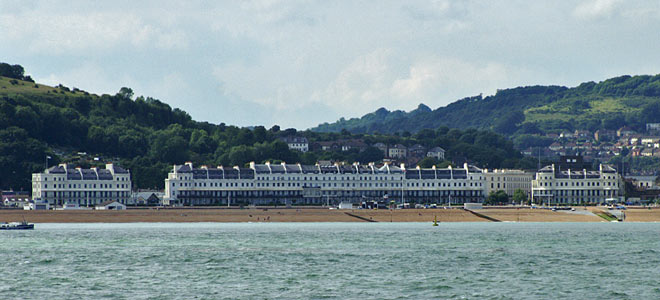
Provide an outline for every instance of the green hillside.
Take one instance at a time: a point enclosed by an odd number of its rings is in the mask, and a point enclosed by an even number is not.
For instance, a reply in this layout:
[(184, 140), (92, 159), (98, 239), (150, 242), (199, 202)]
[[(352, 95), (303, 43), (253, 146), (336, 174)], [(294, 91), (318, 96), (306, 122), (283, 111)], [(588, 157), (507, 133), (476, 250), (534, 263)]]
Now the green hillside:
[[(251, 161), (260, 163), (265, 161), (312, 164), (322, 160), (366, 163), (383, 159), (383, 154), (377, 148), (369, 147), (361, 151), (312, 151), (305, 153), (290, 150), (280, 138), (288, 136), (304, 136), (311, 142), (357, 139), (369, 145), (379, 143), (412, 145), (420, 144), (426, 147), (442, 146), (447, 150), (447, 157), (464, 159), (481, 166), (498, 167), (517, 167), (534, 166), (533, 161), (526, 161), (507, 139), (490, 131), (440, 129), (423, 131), (415, 135), (400, 135), (300, 132), (295, 129), (280, 130), (278, 125), (266, 130), (263, 126), (248, 128), (194, 121), (186, 112), (149, 97), (134, 97), (131, 88), (123, 88), (115, 95), (94, 95), (79, 89), (62, 86), (53, 87), (32, 82), (20, 66), (0, 63), (0, 189), (17, 189), (30, 190), (31, 173), (42, 171), (47, 163), (51, 165), (66, 162), (82, 167), (99, 166), (110, 160), (131, 170), (134, 188), (162, 188), (164, 179), (172, 165), (190, 161), (197, 165), (224, 166), (243, 165)], [(450, 162), (434, 162), (446, 164)]]
[(486, 97), (478, 96), (461, 99), (444, 107), (433, 110), (423, 105), (410, 112), (396, 111), (391, 112), (383, 108), (359, 118), (343, 119), (331, 124), (325, 123), (311, 130), (321, 132), (329, 132), (345, 130), (357, 133), (390, 133), (407, 131), (416, 132), (425, 128), (436, 128), (440, 127), (492, 129), (507, 135), (516, 135), (539, 132), (555, 132), (578, 129), (596, 130), (600, 128), (615, 129), (625, 125), (641, 130), (650, 122), (660, 122), (660, 75), (645, 76), (621, 76), (597, 83), (587, 82), (572, 88), (557, 86), (533, 86), (499, 90), (495, 95)]

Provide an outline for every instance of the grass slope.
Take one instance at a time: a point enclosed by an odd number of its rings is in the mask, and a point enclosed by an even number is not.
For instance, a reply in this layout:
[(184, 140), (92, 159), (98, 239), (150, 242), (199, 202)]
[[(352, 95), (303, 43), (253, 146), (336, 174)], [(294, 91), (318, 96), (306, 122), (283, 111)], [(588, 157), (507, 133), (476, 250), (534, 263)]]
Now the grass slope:
[(30, 97), (31, 96), (52, 96), (60, 98), (65, 96), (72, 97), (80, 97), (90, 94), (83, 91), (72, 91), (68, 89), (64, 89), (36, 83), (0, 76), (0, 96), (10, 96), (21, 95)]

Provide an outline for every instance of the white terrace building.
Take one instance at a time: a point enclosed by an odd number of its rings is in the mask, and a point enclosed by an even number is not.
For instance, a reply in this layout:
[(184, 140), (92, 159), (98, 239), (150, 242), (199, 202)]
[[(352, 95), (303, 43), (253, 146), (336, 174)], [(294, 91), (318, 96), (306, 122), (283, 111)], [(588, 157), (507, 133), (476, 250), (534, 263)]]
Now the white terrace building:
[(529, 199), (531, 196), (531, 183), (534, 178), (534, 174), (530, 172), (526, 172), (522, 170), (500, 169), (491, 170), (485, 169), (483, 174), (485, 178), (485, 195), (487, 196), (492, 192), (496, 192), (500, 190), (504, 191), (510, 197), (512, 197), (515, 191), (519, 189), (525, 192), (525, 193)]
[(536, 178), (532, 182), (532, 198), (535, 204), (575, 204), (598, 203), (605, 203), (607, 199), (612, 199), (619, 196), (620, 184), (620, 178), (615, 169), (601, 164), (598, 171), (576, 170), (559, 170), (554, 164), (540, 169), (536, 174)]
[(77, 204), (81, 206), (93, 206), (110, 200), (117, 201), (123, 204), (127, 203), (131, 196), (131, 187), (130, 172), (120, 167), (110, 163), (103, 169), (93, 168), (89, 169), (73, 168), (66, 164), (62, 164), (50, 168), (41, 173), (32, 173), (32, 197), (35, 202), (46, 202), (52, 205), (60, 206), (66, 204)]
[(463, 168), (427, 169), (398, 167), (387, 164), (379, 168), (372, 164), (366, 165), (323, 165), (277, 164), (250, 164), (250, 168), (226, 167), (209, 168), (205, 166), (194, 168), (191, 162), (183, 165), (175, 165), (165, 181), (165, 204), (174, 205), (283, 204), (317, 204), (347, 202), (360, 202), (364, 200), (428, 203), (448, 203), (483, 202), (483, 177), (480, 169), (465, 164)]

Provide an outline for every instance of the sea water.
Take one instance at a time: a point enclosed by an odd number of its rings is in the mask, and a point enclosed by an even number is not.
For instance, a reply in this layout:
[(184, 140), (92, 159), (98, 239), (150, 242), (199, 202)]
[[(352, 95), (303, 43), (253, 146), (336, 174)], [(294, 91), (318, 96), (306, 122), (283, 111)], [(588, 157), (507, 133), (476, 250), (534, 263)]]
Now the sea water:
[(561, 298), (568, 299), (660, 299), (660, 224), (652, 223), (442, 223), (435, 228), (428, 223), (133, 223), (129, 224), (37, 224), (34, 231), (0, 231), (0, 298), (5, 299), (293, 299), (426, 299), (430, 298), (483, 299)]

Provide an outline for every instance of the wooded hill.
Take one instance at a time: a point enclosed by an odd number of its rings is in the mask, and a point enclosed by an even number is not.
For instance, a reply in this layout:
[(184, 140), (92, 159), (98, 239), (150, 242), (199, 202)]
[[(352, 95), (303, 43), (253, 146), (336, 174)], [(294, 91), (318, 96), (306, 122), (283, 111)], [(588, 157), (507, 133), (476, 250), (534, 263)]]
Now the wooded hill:
[(426, 128), (437, 128), (441, 126), (464, 129), (468, 128), (489, 129), (510, 136), (551, 132), (572, 131), (576, 129), (583, 129), (594, 131), (601, 128), (614, 130), (626, 125), (643, 132), (646, 123), (660, 122), (660, 75), (645, 76), (622, 76), (609, 79), (598, 83), (590, 82), (583, 83), (576, 87), (570, 88), (559, 86), (531, 86), (500, 90), (495, 95), (486, 97), (476, 96), (462, 99), (443, 107), (432, 110), (421, 103), (417, 109), (409, 112), (391, 111), (381, 108), (360, 118), (342, 119), (332, 124), (324, 123), (311, 130), (319, 132), (335, 132), (344, 129), (354, 133), (383, 133), (388, 134), (407, 131), (414, 133)]
[(346, 131), (338, 133), (299, 132), (295, 129), (280, 130), (279, 125), (268, 129), (261, 126), (246, 128), (195, 121), (185, 112), (153, 98), (133, 95), (131, 88), (123, 88), (115, 95), (95, 95), (76, 88), (71, 88), (60, 85), (55, 87), (34, 83), (29, 76), (24, 76), (23, 67), (0, 63), (0, 189), (30, 190), (31, 173), (43, 171), (47, 162), (51, 166), (60, 162), (67, 162), (81, 167), (100, 166), (111, 161), (131, 170), (134, 188), (162, 188), (164, 180), (172, 165), (192, 161), (197, 165), (224, 166), (243, 165), (251, 161), (261, 163), (266, 161), (311, 164), (324, 160), (367, 163), (380, 161), (384, 156), (377, 148), (369, 147), (361, 151), (312, 151), (305, 153), (290, 150), (280, 138), (288, 136), (305, 136), (310, 142), (359, 139), (369, 145), (380, 142), (392, 145), (400, 143), (408, 146), (420, 144), (426, 147), (440, 146), (446, 149), (448, 158), (461, 157), (480, 166), (497, 167), (535, 167), (534, 160), (525, 160), (507, 139), (490, 131), (468, 130), (464, 131), (442, 127), (435, 130), (424, 130), (414, 135), (352, 134)]

